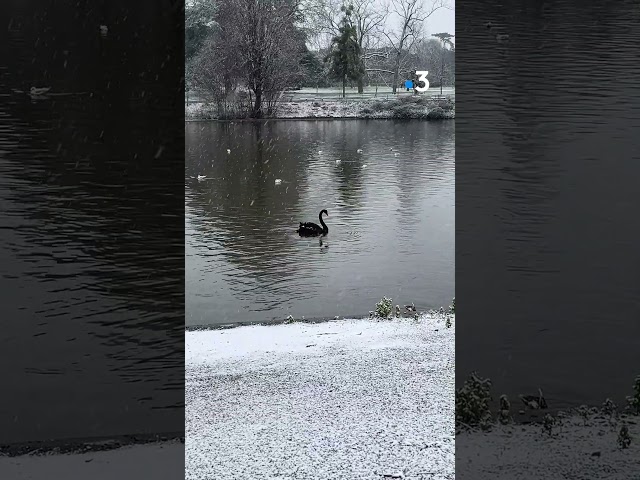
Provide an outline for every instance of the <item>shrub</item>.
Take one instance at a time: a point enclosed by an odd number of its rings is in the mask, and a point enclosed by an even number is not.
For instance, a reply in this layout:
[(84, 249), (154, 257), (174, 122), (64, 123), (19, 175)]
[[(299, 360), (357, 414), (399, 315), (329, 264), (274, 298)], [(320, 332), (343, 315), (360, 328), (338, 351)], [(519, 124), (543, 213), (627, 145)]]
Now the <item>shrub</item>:
[(621, 449), (625, 449), (629, 447), (631, 443), (631, 439), (632, 439), (627, 425), (622, 425), (617, 438), (617, 442)]
[(627, 397), (628, 406), (635, 415), (640, 415), (640, 376), (635, 377), (634, 387), (633, 385), (634, 394)]
[(472, 427), (479, 426), (483, 427), (488, 425), (491, 420), (491, 413), (489, 407), (489, 403), (491, 399), (491, 381), (488, 379), (482, 379), (474, 372), (469, 377), (461, 388), (456, 391), (455, 407), (456, 419), (456, 423)]
[(380, 318), (386, 318), (390, 316), (392, 312), (392, 300), (384, 296), (376, 305), (375, 311), (375, 315)]
[(373, 101), (369, 106), (370, 109), (375, 112), (379, 112), (383, 111), (383, 102), (376, 100), (377, 101)]
[(411, 119), (416, 117), (415, 108), (410, 104), (402, 104), (404, 105), (399, 105), (392, 107), (392, 114), (393, 118), (404, 119)]
[(429, 111), (427, 115), (427, 118), (431, 120), (436, 120), (448, 118), (444, 110), (440, 107), (436, 106)]
[(543, 420), (543, 425), (542, 423), (543, 431), (546, 433), (550, 436), (552, 435), (553, 428), (555, 424), (555, 420), (550, 414), (546, 414)]

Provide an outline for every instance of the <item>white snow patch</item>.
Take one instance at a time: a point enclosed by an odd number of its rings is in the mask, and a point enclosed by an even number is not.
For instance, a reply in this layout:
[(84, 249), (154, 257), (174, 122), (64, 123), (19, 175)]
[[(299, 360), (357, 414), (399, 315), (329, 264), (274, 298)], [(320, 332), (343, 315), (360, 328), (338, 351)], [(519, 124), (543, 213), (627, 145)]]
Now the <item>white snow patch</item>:
[(402, 475), (406, 479), (454, 479), (454, 327), (446, 329), (443, 318), (424, 316), (418, 320), (345, 320), (314, 324), (298, 323), (273, 326), (254, 326), (223, 330), (186, 332), (186, 472), (185, 479), (219, 478), (232, 479), (380, 479), (387, 475)]
[(563, 420), (563, 425), (554, 429), (552, 436), (543, 433), (541, 425), (525, 425), (497, 426), (489, 433), (479, 432), (462, 433), (455, 437), (459, 459), (465, 459), (464, 463), (457, 461), (456, 472), (461, 478), (494, 480), (501, 479), (512, 479), (543, 480), (564, 478), (569, 479), (587, 479), (604, 478), (614, 480), (640, 478), (640, 429), (637, 423), (627, 423), (632, 439), (630, 447), (623, 450), (618, 447), (617, 438), (621, 423), (613, 426), (605, 419), (591, 418), (585, 426), (583, 419), (575, 416)]
[(21, 480), (48, 480), (52, 479), (79, 480), (138, 480), (146, 478), (157, 480), (174, 480), (184, 477), (184, 445), (180, 442), (166, 442), (162, 443), (130, 446), (108, 451), (79, 454), (26, 455), (17, 457), (0, 457), (0, 477), (4, 479)]

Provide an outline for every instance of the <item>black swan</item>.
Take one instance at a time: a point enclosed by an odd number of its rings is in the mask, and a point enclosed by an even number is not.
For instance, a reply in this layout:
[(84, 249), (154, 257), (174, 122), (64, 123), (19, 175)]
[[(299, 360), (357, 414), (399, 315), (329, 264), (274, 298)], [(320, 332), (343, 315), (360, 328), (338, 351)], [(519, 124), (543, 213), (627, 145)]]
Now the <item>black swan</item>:
[(300, 223), (299, 229), (295, 231), (301, 236), (307, 237), (310, 236), (317, 236), (321, 235), (324, 236), (328, 234), (328, 228), (324, 222), (322, 216), (324, 214), (328, 216), (328, 213), (326, 209), (323, 209), (319, 214), (319, 220), (322, 226), (320, 226), (312, 222)]

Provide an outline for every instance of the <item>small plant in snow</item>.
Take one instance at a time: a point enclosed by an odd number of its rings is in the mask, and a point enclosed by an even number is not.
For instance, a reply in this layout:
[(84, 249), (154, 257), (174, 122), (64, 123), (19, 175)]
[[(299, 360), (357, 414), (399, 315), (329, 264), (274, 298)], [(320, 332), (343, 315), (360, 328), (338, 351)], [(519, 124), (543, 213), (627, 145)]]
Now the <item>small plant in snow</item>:
[(621, 449), (625, 449), (629, 447), (631, 443), (632, 438), (629, 432), (628, 425), (622, 425), (617, 438), (617, 443)]
[(507, 395), (504, 394), (500, 396), (499, 402), (500, 406), (498, 417), (498, 420), (503, 424), (509, 423), (511, 419), (510, 414), (510, 408), (511, 406), (509, 401)]
[(602, 412), (609, 417), (610, 422), (613, 422), (617, 417), (618, 412), (618, 408), (617, 405), (610, 399), (608, 398), (603, 402), (602, 407)]
[(489, 407), (489, 403), (491, 399), (491, 383), (490, 379), (482, 379), (474, 372), (469, 377), (461, 388), (456, 391), (455, 407), (456, 411), (456, 423), (472, 427), (480, 426), (481, 427), (487, 426), (491, 420), (491, 413)]
[(452, 303), (449, 307), (450, 312), (453, 314), (455, 314), (455, 296), (452, 301)]
[(450, 328), (452, 326), (451, 319), (449, 315), (447, 315), (446, 318), (445, 324), (446, 328)]
[(384, 297), (376, 304), (375, 312), (375, 316), (381, 318), (387, 318), (391, 315), (392, 311), (392, 299)]
[(554, 424), (555, 426), (555, 420), (550, 414), (546, 414), (543, 420), (543, 425), (542, 423), (543, 431), (546, 433), (550, 436), (552, 435)]
[(287, 324), (294, 323), (295, 321), (294, 317), (291, 315), (287, 315), (289, 316), (285, 319), (285, 323)]
[(634, 415), (640, 415), (640, 376), (635, 377), (634, 387), (633, 385), (634, 394), (627, 397), (628, 407)]
[(615, 415), (617, 412), (617, 408), (616, 404), (610, 399), (608, 398), (603, 402), (602, 406), (602, 410), (604, 414), (611, 416)]
[(584, 425), (586, 425), (589, 418), (590, 412), (589, 408), (585, 405), (581, 405), (577, 410), (578, 415), (583, 419)]

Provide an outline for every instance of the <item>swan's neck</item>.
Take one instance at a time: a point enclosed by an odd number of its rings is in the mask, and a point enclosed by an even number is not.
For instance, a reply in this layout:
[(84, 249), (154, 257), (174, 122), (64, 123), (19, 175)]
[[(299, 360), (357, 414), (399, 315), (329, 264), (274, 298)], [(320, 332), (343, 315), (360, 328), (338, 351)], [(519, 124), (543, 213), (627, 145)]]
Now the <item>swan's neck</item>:
[(319, 220), (322, 226), (324, 232), (328, 232), (328, 228), (324, 222), (322, 216), (322, 211), (319, 215)]

